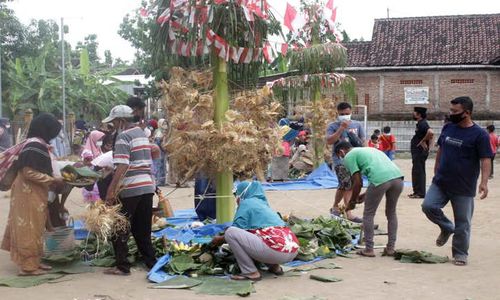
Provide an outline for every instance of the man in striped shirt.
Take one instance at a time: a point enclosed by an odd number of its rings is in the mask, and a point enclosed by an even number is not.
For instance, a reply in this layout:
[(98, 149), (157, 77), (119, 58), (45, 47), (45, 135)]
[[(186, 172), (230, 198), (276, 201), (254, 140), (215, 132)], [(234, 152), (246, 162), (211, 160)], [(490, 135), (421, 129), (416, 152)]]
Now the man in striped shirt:
[[(113, 155), (113, 162), (115, 166), (115, 172), (106, 196), (106, 205), (114, 205), (119, 200), (122, 206), (121, 211), (130, 221), (130, 230), (147, 267), (152, 268), (156, 262), (155, 255), (151, 241), (151, 230), (152, 204), (155, 187), (151, 172), (151, 147), (148, 139), (142, 129), (133, 123), (133, 111), (128, 105), (118, 105), (111, 110), (110, 114), (102, 123), (108, 123), (112, 122), (118, 134), (116, 140)], [(113, 245), (115, 253), (116, 267), (105, 271), (106, 274), (117, 275), (130, 275), (130, 264), (127, 259), (128, 253), (127, 243), (130, 233), (129, 231), (118, 234), (113, 240)]]

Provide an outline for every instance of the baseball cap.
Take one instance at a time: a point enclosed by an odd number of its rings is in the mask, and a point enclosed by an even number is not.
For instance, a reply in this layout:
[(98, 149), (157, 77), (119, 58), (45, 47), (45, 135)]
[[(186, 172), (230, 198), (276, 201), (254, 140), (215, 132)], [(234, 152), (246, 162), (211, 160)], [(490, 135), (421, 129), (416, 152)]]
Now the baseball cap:
[(133, 109), (126, 105), (117, 105), (111, 109), (109, 116), (103, 120), (102, 119), (102, 123), (108, 123), (112, 121), (117, 118), (132, 118), (133, 116)]

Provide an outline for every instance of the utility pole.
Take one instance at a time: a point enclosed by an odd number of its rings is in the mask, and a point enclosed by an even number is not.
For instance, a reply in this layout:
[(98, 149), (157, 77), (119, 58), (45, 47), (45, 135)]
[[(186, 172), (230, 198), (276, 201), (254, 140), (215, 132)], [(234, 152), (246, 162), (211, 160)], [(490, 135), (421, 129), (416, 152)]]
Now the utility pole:
[(61, 20), (61, 37), (62, 67), (62, 94), (63, 114), (63, 128), (65, 136), (67, 134), (66, 127), (66, 109), (65, 80), (65, 54), (64, 33), (64, 21), (62, 17)]
[(2, 104), (3, 106), (2, 97), (2, 48), (0, 43), (0, 119), (2, 116)]
[(389, 8), (387, 8), (387, 19), (389, 19), (390, 18), (389, 13)]

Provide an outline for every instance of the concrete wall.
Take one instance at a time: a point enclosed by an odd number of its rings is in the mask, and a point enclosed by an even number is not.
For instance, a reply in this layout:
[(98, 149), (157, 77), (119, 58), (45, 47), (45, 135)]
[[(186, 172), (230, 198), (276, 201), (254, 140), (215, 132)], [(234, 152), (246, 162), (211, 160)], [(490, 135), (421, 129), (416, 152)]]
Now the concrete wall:
[(449, 101), (458, 96), (469, 96), (473, 99), (475, 106), (474, 112), (493, 113), (500, 114), (500, 72), (493, 70), (483, 70), (479, 71), (415, 71), (353, 72), (349, 75), (356, 77), (357, 85), (357, 103), (367, 105), (369, 114), (410, 114), (414, 105), (405, 104), (404, 97), (404, 87), (429, 87), (429, 104), (417, 105), (427, 107), (430, 113), (447, 113), (449, 106)]
[[(386, 126), (391, 126), (391, 132), (395, 135), (397, 142), (397, 151), (401, 152), (405, 152), (410, 151), (410, 141), (413, 136), (415, 132), (416, 121), (368, 121), (368, 130), (367, 136), (370, 137), (375, 129), (380, 129), (382, 132), (382, 128)], [(434, 140), (437, 141), (443, 125), (443, 122), (439, 121), (428, 121), (431, 127), (434, 132), (435, 136)], [(478, 125), (484, 128), (488, 125), (493, 124), (495, 125), (497, 134), (499, 134), (500, 130), (500, 119), (495, 121), (475, 121)]]

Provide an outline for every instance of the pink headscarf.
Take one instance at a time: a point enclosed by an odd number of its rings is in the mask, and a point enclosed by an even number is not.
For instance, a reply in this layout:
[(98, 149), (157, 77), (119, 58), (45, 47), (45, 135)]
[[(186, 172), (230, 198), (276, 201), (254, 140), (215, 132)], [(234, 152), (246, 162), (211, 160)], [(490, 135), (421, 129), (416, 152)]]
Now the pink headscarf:
[(102, 154), (101, 147), (97, 146), (97, 142), (103, 138), (105, 134), (103, 132), (96, 130), (95, 130), (90, 133), (88, 138), (84, 147), (84, 150), (88, 150), (92, 152), (94, 158)]

